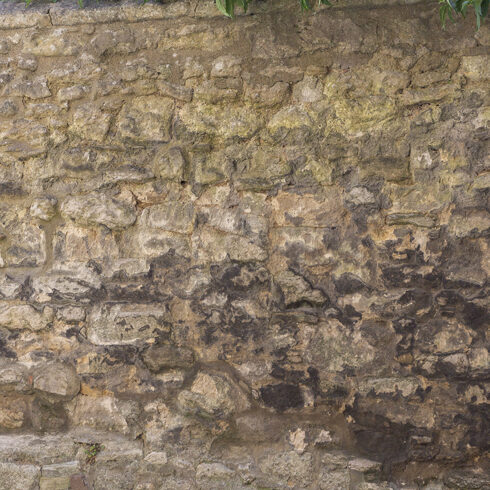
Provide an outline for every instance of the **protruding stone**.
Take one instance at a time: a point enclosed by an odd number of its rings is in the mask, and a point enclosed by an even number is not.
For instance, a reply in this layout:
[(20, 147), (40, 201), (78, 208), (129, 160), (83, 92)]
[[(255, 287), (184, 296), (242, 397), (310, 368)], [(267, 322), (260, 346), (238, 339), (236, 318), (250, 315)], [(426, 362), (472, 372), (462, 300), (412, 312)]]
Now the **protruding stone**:
[(8, 89), (7, 94), (11, 96), (26, 97), (30, 99), (42, 99), (51, 96), (51, 92), (47, 85), (47, 81), (45, 77), (41, 77), (33, 80), (20, 80), (12, 83)]
[(194, 412), (206, 416), (222, 416), (226, 417), (234, 413), (246, 410), (250, 405), (248, 400), (239, 387), (235, 385), (227, 375), (210, 374), (201, 372), (196, 377), (189, 391), (184, 391), (179, 394), (179, 402), (186, 412)]
[(153, 371), (157, 371), (168, 368), (188, 368), (192, 366), (194, 362), (194, 355), (192, 350), (182, 347), (177, 347), (169, 345), (153, 345), (143, 355), (144, 363)]
[[(124, 433), (128, 433), (128, 425), (126, 420), (117, 406), (113, 397), (105, 396), (99, 396), (95, 397), (80, 395), (75, 400), (76, 404), (71, 419), (73, 425), (78, 427), (83, 426), (92, 427), (99, 430), (103, 430), (114, 431)], [(98, 442), (88, 439), (89, 443)]]
[(54, 316), (54, 312), (49, 306), (39, 311), (30, 305), (16, 305), (14, 306), (0, 307), (0, 326), (12, 330), (19, 330), (26, 329), (34, 331), (37, 331), (48, 327), (52, 321)]
[(8, 463), (0, 462), (0, 490), (34, 490), (38, 484), (40, 476), (40, 470), (38, 466), (24, 464)]
[(125, 104), (118, 117), (116, 125), (118, 137), (124, 140), (129, 140), (137, 143), (148, 142), (167, 142), (170, 138), (170, 127), (173, 111), (173, 102), (170, 98), (151, 96), (144, 96), (142, 97), (137, 97)]
[(67, 399), (73, 398), (80, 391), (80, 382), (73, 366), (67, 364), (56, 362), (45, 365), (41, 365), (35, 368), (35, 374), (33, 380), (33, 387), (47, 397), (51, 397)]
[(62, 204), (61, 209), (62, 214), (80, 224), (86, 226), (101, 224), (113, 230), (122, 229), (132, 225), (136, 219), (136, 211), (134, 203), (130, 200), (121, 200), (104, 193), (93, 193), (82, 196), (75, 196), (67, 198)]
[(45, 197), (41, 198), (35, 199), (31, 205), (30, 210), (31, 215), (42, 220), (47, 221), (52, 219), (56, 213), (56, 209), (57, 199), (53, 197)]
[(240, 75), (241, 69), (241, 59), (230, 55), (226, 55), (218, 58), (214, 61), (211, 71), (211, 77), (236, 77)]
[(125, 344), (131, 344), (141, 342), (145, 342), (158, 337), (160, 332), (168, 332), (169, 326), (167, 322), (168, 314), (163, 307), (161, 308), (145, 305), (132, 304), (128, 305), (122, 304), (109, 304), (104, 306), (95, 308), (89, 318), (88, 333), (88, 337), (91, 342), (98, 345)]

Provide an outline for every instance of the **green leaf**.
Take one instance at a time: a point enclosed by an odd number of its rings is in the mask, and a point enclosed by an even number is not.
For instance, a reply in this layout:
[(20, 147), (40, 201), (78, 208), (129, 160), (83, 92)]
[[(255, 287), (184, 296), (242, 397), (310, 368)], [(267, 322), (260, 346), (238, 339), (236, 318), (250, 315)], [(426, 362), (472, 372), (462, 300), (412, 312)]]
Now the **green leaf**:
[(481, 4), (481, 6), (482, 18), (483, 18), (487, 17), (489, 8), (490, 0), (483, 0)]
[(306, 11), (310, 9), (310, 6), (308, 0), (300, 0), (301, 9), (304, 11)]
[(321, 4), (326, 5), (331, 7), (332, 6), (333, 6), (331, 2), (328, 0), (319, 0), (319, 4)]
[(447, 13), (449, 8), (447, 4), (446, 3), (442, 3), (440, 6), (439, 12), (441, 24), (442, 24), (442, 29), (445, 29)]
[(243, 10), (246, 14), (248, 7), (248, 0), (236, 0), (237, 5), (241, 6)]
[(219, 11), (223, 13), (226, 17), (233, 18), (233, 11), (234, 13), (233, 4), (233, 0), (216, 0), (216, 5)]

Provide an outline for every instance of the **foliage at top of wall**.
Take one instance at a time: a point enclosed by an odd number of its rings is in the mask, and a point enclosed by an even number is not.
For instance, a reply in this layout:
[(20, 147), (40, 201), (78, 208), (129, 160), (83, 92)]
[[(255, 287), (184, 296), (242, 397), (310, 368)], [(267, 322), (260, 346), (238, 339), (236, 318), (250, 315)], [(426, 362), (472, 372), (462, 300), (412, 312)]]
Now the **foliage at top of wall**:
[[(455, 17), (461, 16), (466, 17), (469, 9), (473, 9), (476, 17), (476, 28), (479, 29), (482, 21), (488, 14), (490, 0), (439, 0), (439, 13), (442, 26), (444, 28), (448, 18), (455, 23)], [(216, 6), (221, 13), (230, 18), (234, 18), (235, 14), (235, 10), (237, 6), (242, 8), (245, 13), (251, 0), (215, 0)], [(306, 11), (312, 8), (311, 0), (299, 0), (302, 11)], [(319, 5), (333, 6), (331, 0), (318, 0)], [(83, 9), (83, 0), (77, 0), (79, 6)], [(33, 0), (24, 0), (26, 5), (29, 6)], [(143, 0), (144, 4), (148, 0)], [(58, 0), (52, 0), (54, 3)]]

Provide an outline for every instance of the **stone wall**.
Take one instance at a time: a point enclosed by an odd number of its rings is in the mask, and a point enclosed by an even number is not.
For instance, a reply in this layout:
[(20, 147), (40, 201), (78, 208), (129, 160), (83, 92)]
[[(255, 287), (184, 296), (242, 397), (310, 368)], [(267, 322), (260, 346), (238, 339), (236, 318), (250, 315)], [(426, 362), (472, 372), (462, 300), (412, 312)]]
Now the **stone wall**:
[(441, 31), (435, 4), (411, 6), (369, 1), (303, 15), (295, 3), (260, 2), (233, 22), (219, 15), (210, 1), (161, 5), (113, 4), (78, 9), (72, 4), (38, 4), (29, 9), (10, 3), (0, 9), (0, 490), (40, 489), (389, 489), (488, 489), (488, 371), (486, 290), (488, 273), (489, 119), (488, 93), (490, 37), (488, 27), (475, 34), (473, 18)]

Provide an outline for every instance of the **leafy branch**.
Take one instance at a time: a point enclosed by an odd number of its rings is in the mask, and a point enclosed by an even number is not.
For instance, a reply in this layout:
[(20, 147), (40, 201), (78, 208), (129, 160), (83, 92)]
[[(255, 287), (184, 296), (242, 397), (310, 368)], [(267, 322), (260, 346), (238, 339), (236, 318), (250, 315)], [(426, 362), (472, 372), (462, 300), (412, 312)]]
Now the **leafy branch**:
[(444, 29), (448, 18), (455, 23), (454, 14), (466, 17), (469, 6), (473, 8), (476, 16), (476, 22), (477, 30), (479, 29), (482, 21), (488, 14), (490, 0), (439, 0), (440, 7), (439, 10), (441, 23)]

